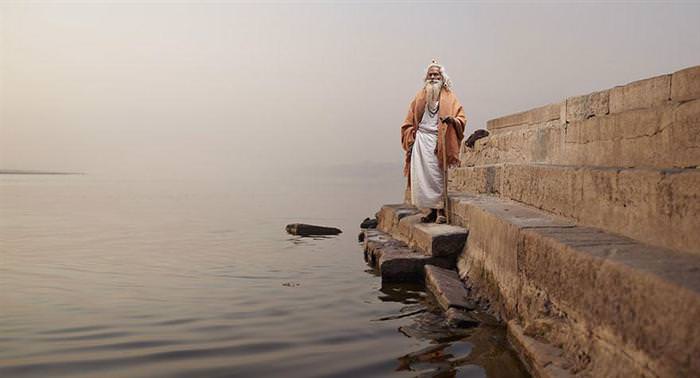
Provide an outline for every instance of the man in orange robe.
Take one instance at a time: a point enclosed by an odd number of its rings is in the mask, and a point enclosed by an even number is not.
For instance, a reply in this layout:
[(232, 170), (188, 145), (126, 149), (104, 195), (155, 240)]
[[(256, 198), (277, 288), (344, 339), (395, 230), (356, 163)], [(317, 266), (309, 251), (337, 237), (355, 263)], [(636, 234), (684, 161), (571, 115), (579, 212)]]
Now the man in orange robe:
[[(459, 164), (459, 151), (464, 132), (466, 121), (462, 106), (452, 90), (452, 84), (443, 67), (434, 60), (428, 67), (424, 80), (425, 85), (416, 95), (409, 107), (408, 113), (401, 127), (401, 142), (406, 155), (404, 173), (408, 178), (411, 194), (411, 203), (417, 207), (430, 209), (430, 213), (421, 220), (425, 222), (445, 223), (443, 192), (443, 179), (445, 164), (449, 167)], [(448, 162), (443, 161), (443, 148)], [(443, 134), (445, 142), (443, 146)]]

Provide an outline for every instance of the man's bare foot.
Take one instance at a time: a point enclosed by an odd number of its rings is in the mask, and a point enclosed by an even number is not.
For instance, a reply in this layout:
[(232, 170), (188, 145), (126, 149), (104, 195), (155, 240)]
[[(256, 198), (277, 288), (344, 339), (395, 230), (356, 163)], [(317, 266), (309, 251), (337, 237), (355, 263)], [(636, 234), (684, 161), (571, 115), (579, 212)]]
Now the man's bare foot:
[(436, 219), (438, 215), (436, 209), (431, 209), (430, 213), (428, 215), (421, 217), (420, 221), (423, 223), (430, 223), (435, 222)]
[(444, 210), (438, 210), (436, 214), (435, 224), (445, 224), (447, 221)]

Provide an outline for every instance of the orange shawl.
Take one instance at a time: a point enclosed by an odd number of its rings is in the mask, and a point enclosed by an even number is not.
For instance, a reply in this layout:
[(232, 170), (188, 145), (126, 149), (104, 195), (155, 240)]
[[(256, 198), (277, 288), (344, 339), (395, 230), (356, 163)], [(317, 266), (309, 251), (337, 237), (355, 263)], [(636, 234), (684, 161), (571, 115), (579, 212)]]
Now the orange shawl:
[[(450, 116), (458, 120), (455, 125), (449, 126), (441, 121), (438, 123), (438, 133), (439, 137), (435, 152), (438, 158), (440, 168), (444, 167), (442, 151), (444, 147), (442, 144), (442, 135), (445, 135), (448, 167), (460, 164), (459, 155), (460, 143), (463, 138), (466, 121), (462, 105), (452, 91), (444, 87), (440, 94), (440, 98), (438, 115), (440, 119)], [(401, 127), (401, 140), (402, 146), (406, 154), (404, 169), (404, 175), (409, 177), (410, 171), (410, 149), (415, 140), (416, 132), (419, 124), (422, 119), (426, 104), (426, 91), (424, 87), (416, 95), (410, 105), (408, 113)]]

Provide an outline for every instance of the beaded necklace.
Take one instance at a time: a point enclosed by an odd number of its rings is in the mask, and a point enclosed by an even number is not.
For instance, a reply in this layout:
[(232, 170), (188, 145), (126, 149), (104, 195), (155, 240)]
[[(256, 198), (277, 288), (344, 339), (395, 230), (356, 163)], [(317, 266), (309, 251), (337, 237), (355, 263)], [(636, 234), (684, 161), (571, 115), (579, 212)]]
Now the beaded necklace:
[(436, 104), (434, 111), (430, 105), (430, 104), (427, 105), (427, 109), (428, 111), (431, 116), (434, 116), (438, 113), (439, 109), (439, 100)]

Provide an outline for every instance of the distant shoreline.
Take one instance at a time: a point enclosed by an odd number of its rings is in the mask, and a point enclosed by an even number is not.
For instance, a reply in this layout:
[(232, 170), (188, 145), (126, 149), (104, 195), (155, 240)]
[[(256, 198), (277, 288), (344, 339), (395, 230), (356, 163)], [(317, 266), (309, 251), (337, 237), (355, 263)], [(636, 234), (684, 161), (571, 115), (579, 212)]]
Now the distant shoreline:
[(81, 172), (64, 172), (42, 171), (18, 170), (0, 170), (0, 175), (81, 175), (85, 174)]

